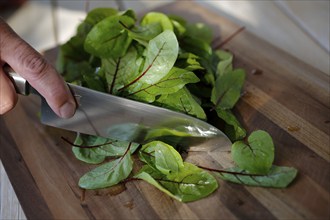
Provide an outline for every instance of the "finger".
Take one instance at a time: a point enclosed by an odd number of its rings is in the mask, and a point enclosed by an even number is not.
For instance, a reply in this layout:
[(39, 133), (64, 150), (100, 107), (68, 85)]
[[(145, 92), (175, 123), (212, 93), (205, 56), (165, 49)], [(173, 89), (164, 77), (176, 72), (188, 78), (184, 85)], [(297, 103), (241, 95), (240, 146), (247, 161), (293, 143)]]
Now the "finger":
[(0, 69), (0, 114), (3, 114), (9, 111), (14, 107), (17, 102), (17, 95), (15, 91), (15, 89), (9, 78), (7, 77), (1, 68)]
[(0, 21), (0, 28), (1, 32), (0, 41), (0, 57), (6, 62), (18, 73), (30, 83), (46, 100), (55, 113), (61, 117), (66, 118), (70, 117), (74, 114), (76, 105), (73, 97), (68, 87), (64, 81), (54, 68), (40, 54), (24, 41), (5, 23)]

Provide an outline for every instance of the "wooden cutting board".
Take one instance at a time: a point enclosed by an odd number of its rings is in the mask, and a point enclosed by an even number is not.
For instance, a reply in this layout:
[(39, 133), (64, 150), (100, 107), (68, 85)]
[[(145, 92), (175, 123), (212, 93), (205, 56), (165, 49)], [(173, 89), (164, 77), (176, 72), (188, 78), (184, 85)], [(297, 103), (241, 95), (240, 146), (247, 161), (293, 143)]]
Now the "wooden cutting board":
[[(92, 167), (80, 162), (73, 157), (70, 147), (61, 140), (61, 136), (73, 138), (73, 133), (41, 125), (37, 115), (39, 101), (34, 97), (21, 98), (14, 110), (0, 118), (0, 156), (8, 175), (27, 218), (32, 219), (184, 219), (329, 219), (330, 215), (329, 129), (330, 125), (329, 108), (329, 76), (292, 57), (246, 31), (238, 35), (224, 46), (235, 54), (235, 66), (244, 68), (247, 73), (247, 81), (244, 88), (245, 93), (234, 111), (249, 132), (259, 129), (267, 130), (273, 138), (276, 148), (275, 165), (292, 166), (300, 170), (297, 179), (286, 189), (274, 189), (250, 187), (219, 181), (220, 187), (214, 194), (202, 200), (185, 204), (174, 200), (143, 181), (134, 181), (109, 189), (82, 192), (77, 183), (79, 178)], [(191, 22), (202, 21), (214, 27), (216, 37), (221, 36), (219, 43), (238, 29), (239, 27), (215, 13), (207, 10), (193, 2), (176, 2), (158, 9), (161, 11), (182, 16)], [(212, 152), (190, 153), (189, 158), (198, 164), (218, 167), (228, 162), (226, 153), (215, 150)]]

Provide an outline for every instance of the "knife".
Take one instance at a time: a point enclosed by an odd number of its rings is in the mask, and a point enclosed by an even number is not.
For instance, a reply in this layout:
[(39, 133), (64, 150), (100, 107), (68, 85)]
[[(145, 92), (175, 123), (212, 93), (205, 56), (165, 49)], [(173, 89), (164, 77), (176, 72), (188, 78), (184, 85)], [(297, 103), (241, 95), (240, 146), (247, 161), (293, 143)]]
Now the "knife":
[(203, 121), (184, 114), (163, 108), (96, 91), (83, 87), (68, 83), (68, 85), (72, 92), (78, 105), (77, 109), (73, 117), (66, 119), (61, 118), (54, 113), (45, 100), (26, 80), (9, 68), (4, 69), (13, 81), (17, 94), (26, 95), (33, 94), (41, 96), (41, 122), (46, 125), (76, 132), (124, 141), (134, 142), (142, 144), (152, 140), (161, 140), (175, 144), (185, 145), (202, 142), (211, 138), (216, 138), (224, 145), (232, 145), (227, 136), (217, 128)]

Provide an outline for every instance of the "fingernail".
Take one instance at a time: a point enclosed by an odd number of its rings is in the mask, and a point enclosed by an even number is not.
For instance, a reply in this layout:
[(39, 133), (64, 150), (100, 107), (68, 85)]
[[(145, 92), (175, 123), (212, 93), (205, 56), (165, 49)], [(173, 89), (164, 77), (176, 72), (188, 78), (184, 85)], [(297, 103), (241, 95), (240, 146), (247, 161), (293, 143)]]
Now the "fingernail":
[(65, 104), (61, 106), (60, 111), (60, 116), (63, 118), (69, 118), (73, 116), (75, 112), (75, 110), (76, 108), (74, 103), (70, 102), (66, 102)]

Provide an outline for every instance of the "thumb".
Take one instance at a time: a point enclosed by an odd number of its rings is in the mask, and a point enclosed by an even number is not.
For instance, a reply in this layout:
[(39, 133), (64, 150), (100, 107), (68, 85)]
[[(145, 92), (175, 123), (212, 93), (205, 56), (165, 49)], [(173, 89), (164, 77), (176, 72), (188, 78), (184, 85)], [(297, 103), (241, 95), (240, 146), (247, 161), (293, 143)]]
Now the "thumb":
[(16, 95), (15, 89), (9, 78), (6, 75), (0, 67), (0, 114), (3, 114), (7, 112), (12, 109), (15, 105), (17, 101), (17, 93)]

